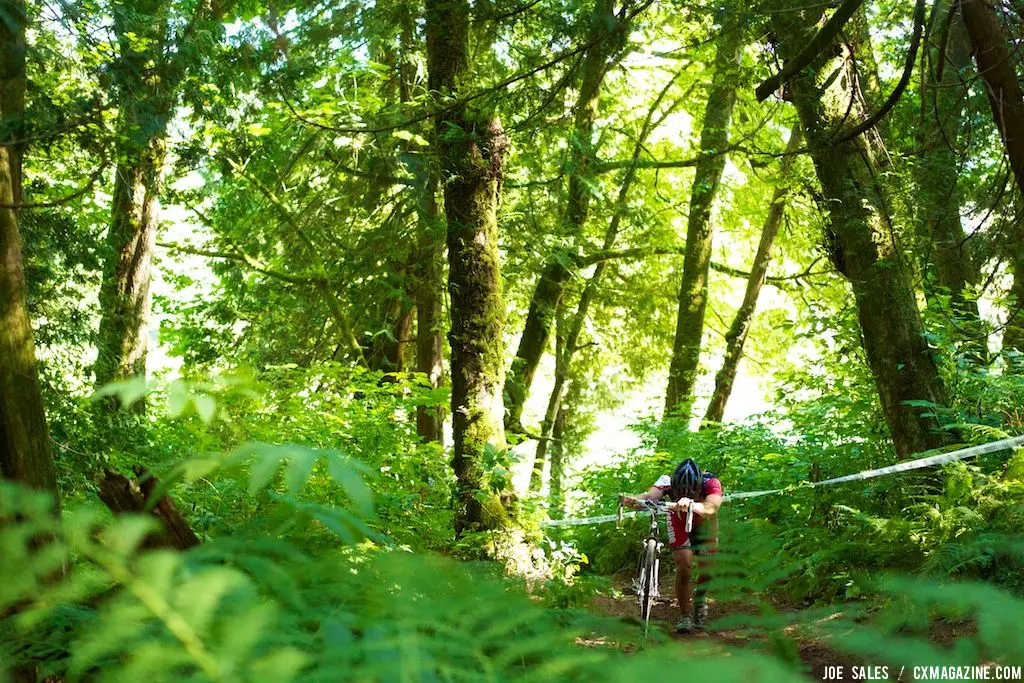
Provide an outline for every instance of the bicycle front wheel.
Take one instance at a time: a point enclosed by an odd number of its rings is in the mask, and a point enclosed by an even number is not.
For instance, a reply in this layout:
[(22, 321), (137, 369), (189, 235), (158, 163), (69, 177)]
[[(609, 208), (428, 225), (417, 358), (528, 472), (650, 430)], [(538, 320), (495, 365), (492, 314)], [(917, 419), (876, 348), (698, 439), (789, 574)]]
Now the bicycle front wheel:
[(641, 618), (644, 623), (645, 627), (649, 621), (656, 591), (657, 549), (657, 540), (648, 538), (644, 549), (640, 575), (641, 585), (640, 595), (641, 609)]

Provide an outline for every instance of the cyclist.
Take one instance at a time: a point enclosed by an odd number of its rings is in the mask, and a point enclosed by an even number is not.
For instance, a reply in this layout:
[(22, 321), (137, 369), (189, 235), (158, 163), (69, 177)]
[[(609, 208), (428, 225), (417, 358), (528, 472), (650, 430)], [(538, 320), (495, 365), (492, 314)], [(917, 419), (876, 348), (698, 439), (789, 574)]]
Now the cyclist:
[[(718, 539), (718, 519), (716, 514), (723, 501), (721, 483), (713, 474), (703, 472), (692, 459), (686, 459), (677, 466), (671, 475), (662, 475), (646, 493), (634, 496), (624, 496), (624, 503), (630, 507), (642, 508), (641, 500), (661, 500), (666, 498), (679, 504), (674, 514), (669, 515), (668, 531), (669, 543), (676, 566), (676, 595), (682, 618), (676, 626), (676, 632), (685, 633), (705, 627), (708, 611), (706, 593), (701, 586), (708, 581)], [(696, 589), (691, 593), (691, 573), (694, 555), (698, 556), (699, 577), (696, 583)], [(687, 533), (685, 527), (687, 505), (693, 508), (691, 531)], [(696, 620), (692, 617), (694, 601), (696, 604)]]

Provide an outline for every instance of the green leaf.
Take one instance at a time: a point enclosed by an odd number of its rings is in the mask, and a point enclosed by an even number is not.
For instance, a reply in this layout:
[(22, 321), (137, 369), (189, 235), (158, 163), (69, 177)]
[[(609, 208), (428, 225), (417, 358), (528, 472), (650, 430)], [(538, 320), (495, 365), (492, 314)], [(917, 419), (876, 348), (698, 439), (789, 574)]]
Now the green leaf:
[(285, 475), (286, 484), (291, 492), (298, 493), (304, 486), (310, 475), (313, 465), (320, 456), (319, 452), (309, 449), (293, 448), (289, 455), (289, 460)]
[(209, 424), (213, 421), (217, 411), (217, 403), (213, 396), (205, 394), (200, 394), (193, 397), (193, 403), (195, 406), (197, 414), (204, 423)]
[(189, 407), (191, 402), (191, 398), (184, 382), (180, 381), (173, 381), (167, 388), (167, 411), (170, 417), (181, 417)]
[(337, 484), (341, 486), (355, 507), (364, 515), (372, 514), (373, 508), (373, 498), (372, 493), (361, 475), (366, 472), (365, 467), (341, 453), (336, 451), (328, 454), (328, 471)]
[(149, 391), (149, 385), (143, 375), (139, 375), (132, 378), (111, 382), (98, 389), (90, 400), (95, 401), (112, 396), (118, 398), (123, 409), (129, 407), (146, 396)]
[(252, 666), (253, 679), (257, 681), (273, 681), (283, 683), (294, 680), (298, 676), (309, 661), (309, 657), (295, 648), (285, 647), (255, 661)]
[(250, 495), (254, 495), (268, 486), (276, 474), (283, 458), (286, 454), (282, 448), (264, 444), (256, 451), (254, 461), (249, 470), (249, 482), (248, 491)]

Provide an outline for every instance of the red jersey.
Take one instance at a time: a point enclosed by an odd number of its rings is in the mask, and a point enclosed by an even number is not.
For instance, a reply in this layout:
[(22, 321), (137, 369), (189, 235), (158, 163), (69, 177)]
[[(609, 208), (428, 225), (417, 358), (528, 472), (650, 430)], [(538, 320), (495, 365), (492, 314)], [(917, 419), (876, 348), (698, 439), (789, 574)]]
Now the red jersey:
[[(713, 547), (717, 544), (718, 523), (717, 514), (706, 520), (697, 512), (693, 516), (691, 533), (687, 533), (685, 529), (685, 516), (681, 517), (677, 514), (668, 514), (668, 531), (669, 543), (672, 550), (697, 546), (712, 546), (705, 549), (714, 553)], [(713, 476), (705, 475), (701, 491), (695, 501), (702, 502), (710, 495), (722, 495), (723, 491), (721, 482)], [(671, 478), (667, 475), (663, 475), (655, 482), (654, 487), (662, 491), (665, 497), (675, 502), (671, 493)]]

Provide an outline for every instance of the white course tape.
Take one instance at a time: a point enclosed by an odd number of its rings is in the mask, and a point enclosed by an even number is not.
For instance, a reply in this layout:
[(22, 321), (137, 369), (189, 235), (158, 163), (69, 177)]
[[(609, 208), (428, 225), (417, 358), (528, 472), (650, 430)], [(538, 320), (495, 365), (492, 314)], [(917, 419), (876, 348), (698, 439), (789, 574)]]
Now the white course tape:
[[(809, 487), (816, 487), (866, 479), (953, 462), (992, 452), (1024, 445), (1024, 436), (1017, 436), (985, 444), (904, 462), (889, 466), (816, 482), (805, 482)], [(617, 514), (612, 514), (593, 517), (553, 520), (546, 521), (542, 526), (574, 526), (615, 521), (619, 518)], [(722, 497), (724, 501), (752, 498), (779, 493), (788, 489), (772, 489), (728, 494)], [(622, 518), (635, 516), (638, 511), (624, 512)]]

